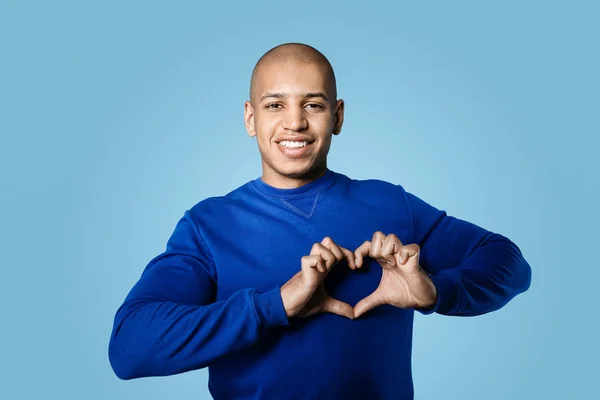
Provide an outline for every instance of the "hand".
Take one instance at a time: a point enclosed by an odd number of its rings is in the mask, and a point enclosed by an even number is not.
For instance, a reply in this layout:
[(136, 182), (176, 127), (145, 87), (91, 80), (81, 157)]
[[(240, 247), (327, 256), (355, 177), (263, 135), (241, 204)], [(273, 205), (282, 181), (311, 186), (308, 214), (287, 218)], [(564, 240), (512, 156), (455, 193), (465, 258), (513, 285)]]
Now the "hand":
[(428, 275), (419, 264), (420, 248), (417, 244), (404, 245), (395, 234), (386, 235), (379, 231), (374, 233), (372, 241), (366, 241), (354, 252), (356, 259), (356, 267), (360, 268), (363, 264), (363, 258), (368, 255), (379, 263), (383, 269), (380, 283), (377, 289), (370, 295), (358, 302), (353, 309), (355, 318), (380, 305), (387, 304), (402, 308), (425, 308), (432, 307), (437, 301), (437, 289)]
[(344, 258), (348, 260), (348, 264), (351, 269), (355, 269), (354, 255), (351, 251), (339, 246), (330, 238), (326, 237), (319, 243), (315, 243), (309, 255), (302, 257), (301, 262), (301, 270), (281, 287), (282, 301), (288, 317), (308, 317), (323, 312), (328, 312), (354, 319), (354, 310), (350, 305), (333, 298), (326, 293), (323, 282), (332, 267)]

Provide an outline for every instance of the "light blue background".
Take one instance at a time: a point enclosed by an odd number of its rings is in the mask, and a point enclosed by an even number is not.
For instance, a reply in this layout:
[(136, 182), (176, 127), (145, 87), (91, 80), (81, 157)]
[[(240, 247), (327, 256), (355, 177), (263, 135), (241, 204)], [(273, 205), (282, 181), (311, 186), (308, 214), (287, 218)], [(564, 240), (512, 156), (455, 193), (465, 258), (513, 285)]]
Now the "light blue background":
[(519, 245), (534, 269), (531, 289), (498, 312), (475, 318), (416, 315), (413, 361), (416, 399), (581, 399), (596, 396), (599, 365), (598, 337), (599, 162), (599, 8), (592, 3), (506, 2), (376, 2), (353, 6), (342, 2), (174, 2), (167, 6), (146, 2), (47, 2), (5, 1), (0, 5), (1, 271), (1, 399), (209, 399), (206, 369), (172, 377), (121, 381), (111, 371), (106, 354), (114, 312), (151, 258), (160, 252), (184, 210), (208, 196), (224, 194), (261, 174), (257, 145), (245, 132), (242, 116), (251, 70), (260, 55), (277, 44), (296, 40), (314, 45), (329, 57), (337, 73), (339, 94), (346, 102), (346, 119), (342, 134), (334, 139), (329, 167), (355, 178), (378, 178), (394, 182), (449, 213), (507, 235)]

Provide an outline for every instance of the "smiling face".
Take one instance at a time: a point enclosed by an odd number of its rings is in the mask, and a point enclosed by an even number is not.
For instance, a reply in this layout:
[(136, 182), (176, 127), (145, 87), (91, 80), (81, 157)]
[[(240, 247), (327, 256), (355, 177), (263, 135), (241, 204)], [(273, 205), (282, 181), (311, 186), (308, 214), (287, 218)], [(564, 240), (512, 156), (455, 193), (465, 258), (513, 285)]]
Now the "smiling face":
[(340, 132), (343, 120), (344, 100), (336, 100), (335, 82), (331, 78), (331, 70), (321, 62), (300, 60), (293, 57), (283, 60), (275, 60), (265, 63), (258, 68), (253, 77), (251, 100), (245, 103), (245, 124), (249, 135), (256, 138), (262, 160), (263, 181), (272, 186), (282, 188), (299, 187), (321, 176), (327, 170), (327, 156), (330, 148), (332, 135)]

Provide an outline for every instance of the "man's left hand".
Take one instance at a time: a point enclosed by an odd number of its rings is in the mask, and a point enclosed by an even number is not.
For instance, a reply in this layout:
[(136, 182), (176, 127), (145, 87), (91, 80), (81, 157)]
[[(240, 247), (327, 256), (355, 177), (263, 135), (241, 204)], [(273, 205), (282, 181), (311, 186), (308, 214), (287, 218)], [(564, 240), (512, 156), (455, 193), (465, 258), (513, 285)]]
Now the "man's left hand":
[(371, 241), (365, 241), (354, 253), (356, 260), (356, 267), (360, 268), (363, 264), (364, 257), (369, 256), (378, 262), (382, 268), (382, 276), (378, 288), (371, 294), (357, 303), (354, 308), (354, 314), (355, 318), (380, 305), (387, 304), (402, 308), (431, 308), (437, 303), (437, 290), (429, 276), (419, 264), (420, 248), (417, 244), (404, 245), (395, 234), (386, 235), (379, 231), (374, 233)]

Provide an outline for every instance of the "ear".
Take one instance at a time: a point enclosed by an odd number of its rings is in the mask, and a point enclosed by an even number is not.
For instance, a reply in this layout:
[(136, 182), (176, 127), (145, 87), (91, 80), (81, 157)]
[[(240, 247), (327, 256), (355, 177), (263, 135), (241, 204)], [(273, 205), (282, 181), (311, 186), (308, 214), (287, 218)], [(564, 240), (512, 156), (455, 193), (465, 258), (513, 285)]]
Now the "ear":
[(335, 121), (333, 129), (333, 133), (334, 135), (338, 135), (341, 131), (344, 119), (344, 101), (343, 99), (339, 99), (336, 104), (334, 112)]
[(249, 100), (245, 102), (244, 107), (244, 118), (245, 126), (249, 136), (252, 137), (256, 136), (256, 134), (254, 122), (254, 111), (250, 100)]

